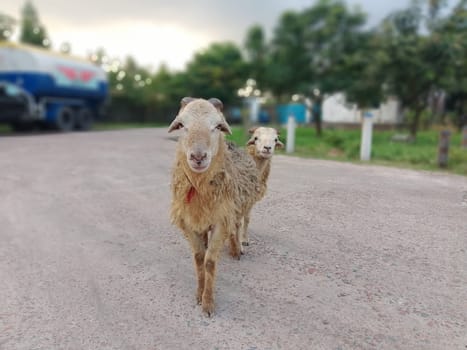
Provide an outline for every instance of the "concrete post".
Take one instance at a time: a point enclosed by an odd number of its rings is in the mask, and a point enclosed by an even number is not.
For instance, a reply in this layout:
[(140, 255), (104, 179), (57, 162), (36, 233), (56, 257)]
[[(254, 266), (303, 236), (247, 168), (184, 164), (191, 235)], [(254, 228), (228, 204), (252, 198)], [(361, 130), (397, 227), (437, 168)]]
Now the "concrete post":
[(362, 131), (361, 141), (360, 156), (361, 161), (368, 161), (371, 159), (371, 155), (372, 137), (373, 121), (372, 114), (369, 112), (364, 112), (363, 116)]
[(440, 133), (439, 141), (438, 156), (438, 163), (439, 167), (444, 168), (448, 166), (448, 158), (449, 148), (450, 138), (451, 132), (448, 130), (442, 130)]
[(250, 110), (250, 122), (254, 124), (256, 124), (258, 121), (259, 109), (259, 98), (253, 96), (249, 98)]
[(290, 115), (288, 118), (287, 125), (287, 130), (286, 149), (286, 153), (293, 153), (294, 151), (295, 137), (295, 129), (296, 127), (295, 120), (294, 116)]

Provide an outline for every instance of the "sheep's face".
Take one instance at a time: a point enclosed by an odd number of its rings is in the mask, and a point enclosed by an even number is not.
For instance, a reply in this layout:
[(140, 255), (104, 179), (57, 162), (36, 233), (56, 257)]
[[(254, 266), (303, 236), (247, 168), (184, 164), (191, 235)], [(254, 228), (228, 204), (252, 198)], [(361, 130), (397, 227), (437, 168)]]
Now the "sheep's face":
[(212, 99), (208, 101), (201, 99), (183, 98), (180, 111), (178, 115), (169, 127), (169, 132), (178, 129), (182, 129), (182, 133), (179, 141), (185, 154), (186, 160), (189, 167), (194, 173), (201, 173), (206, 171), (209, 167), (213, 158), (217, 155), (220, 145), (224, 140), (223, 133), (232, 133), (221, 111), (222, 103), (216, 99)]
[(274, 154), (275, 148), (281, 148), (285, 145), (279, 140), (279, 135), (278, 131), (274, 128), (264, 127), (260, 127), (253, 129), (248, 130), (252, 135), (250, 139), (247, 144), (250, 145), (255, 145), (256, 153), (257, 156), (268, 159)]

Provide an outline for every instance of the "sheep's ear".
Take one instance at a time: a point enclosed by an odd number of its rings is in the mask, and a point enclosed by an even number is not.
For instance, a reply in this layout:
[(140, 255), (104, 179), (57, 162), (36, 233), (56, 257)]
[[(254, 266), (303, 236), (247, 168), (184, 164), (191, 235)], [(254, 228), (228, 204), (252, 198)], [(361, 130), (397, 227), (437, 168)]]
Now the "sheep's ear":
[(277, 133), (277, 135), (280, 135), (280, 130), (277, 128), (275, 128), (275, 129)]
[(256, 138), (252, 137), (248, 140), (247, 144), (248, 146), (250, 145), (254, 145), (255, 143), (255, 139)]
[(193, 101), (194, 100), (196, 100), (192, 97), (185, 97), (183, 98), (182, 99), (180, 103), (181, 107), (182, 110), (188, 103), (189, 103)]
[(215, 98), (211, 98), (208, 100), (220, 113), (223, 109), (223, 104), (219, 99)]
[(247, 131), (251, 134), (253, 134), (256, 130), (257, 129), (259, 128), (257, 127), (253, 127), (251, 128)]
[(181, 122), (179, 118), (175, 118), (173, 122), (170, 125), (168, 131), (169, 133), (175, 130), (179, 129), (183, 127), (183, 123)]
[(229, 126), (225, 120), (224, 120), (218, 124), (217, 127), (219, 130), (230, 135), (232, 134), (232, 132)]
[(280, 141), (278, 140), (275, 145), (276, 145), (277, 148), (284, 148), (284, 144)]

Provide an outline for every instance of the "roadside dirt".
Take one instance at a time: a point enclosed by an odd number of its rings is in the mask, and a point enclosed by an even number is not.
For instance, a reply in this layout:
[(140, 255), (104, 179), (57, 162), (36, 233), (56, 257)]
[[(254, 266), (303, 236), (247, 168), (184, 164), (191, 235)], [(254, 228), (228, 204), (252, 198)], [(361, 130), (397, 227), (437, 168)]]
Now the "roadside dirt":
[(0, 137), (0, 349), (247, 349), (467, 349), (467, 178), (451, 175), (275, 156), (267, 196), (254, 208), (250, 229), (251, 244), (240, 261), (231, 260), (225, 249), (221, 258), (216, 286), (216, 314), (207, 319), (195, 302), (196, 281), (188, 244), (168, 219), (170, 170), (172, 166), (175, 146), (164, 128), (142, 130)]

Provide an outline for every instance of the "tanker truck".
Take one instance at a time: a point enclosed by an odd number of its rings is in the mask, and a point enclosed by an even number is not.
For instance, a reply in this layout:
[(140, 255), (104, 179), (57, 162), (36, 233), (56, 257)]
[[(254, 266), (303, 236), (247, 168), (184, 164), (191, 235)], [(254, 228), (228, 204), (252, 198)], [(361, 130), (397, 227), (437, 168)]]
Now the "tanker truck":
[(95, 119), (102, 115), (108, 102), (108, 83), (106, 73), (99, 67), (86, 60), (30, 46), (11, 43), (0, 43), (0, 123), (9, 123), (14, 130), (22, 130), (33, 125), (40, 125), (49, 126), (61, 131), (86, 130), (91, 128)]

